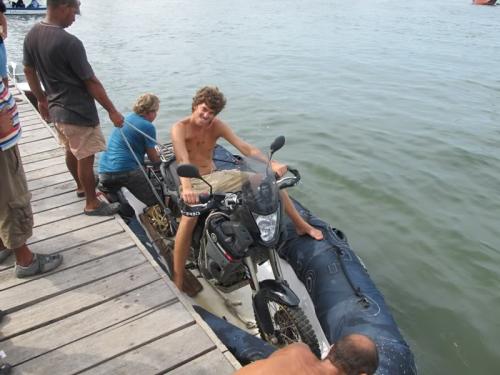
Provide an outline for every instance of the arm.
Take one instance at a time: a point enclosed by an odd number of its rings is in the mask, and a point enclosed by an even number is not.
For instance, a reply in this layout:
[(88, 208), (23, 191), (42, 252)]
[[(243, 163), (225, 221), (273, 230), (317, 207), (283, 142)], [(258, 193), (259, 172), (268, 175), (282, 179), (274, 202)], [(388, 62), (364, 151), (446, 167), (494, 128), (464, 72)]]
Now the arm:
[[(255, 147), (244, 141), (235, 134), (230, 127), (223, 122), (219, 121), (219, 125), (221, 130), (221, 136), (225, 139), (240, 151), (244, 155), (248, 157), (252, 157), (267, 163), (268, 159), (259, 149)], [(285, 174), (287, 170), (287, 166), (273, 160), (271, 162), (271, 166), (274, 172), (281, 176)]]
[(24, 66), (24, 71), (27, 81), (32, 92), (35, 96), (38, 102), (38, 108), (42, 117), (45, 121), (49, 121), (48, 103), (46, 95), (42, 89), (40, 83), (39, 79), (36, 73), (35, 69), (29, 66)]
[[(190, 163), (189, 156), (185, 140), (186, 139), (185, 130), (182, 122), (178, 122), (172, 127), (171, 132), (171, 137), (174, 149), (176, 160), (178, 164), (185, 164)], [(198, 202), (198, 194), (193, 192), (191, 183), (189, 178), (184, 178), (180, 177), (181, 184), (182, 188), (182, 198), (186, 203), (190, 204), (194, 204)]]
[(96, 76), (92, 76), (92, 77), (84, 81), (86, 87), (89, 92), (94, 98), (108, 113), (110, 119), (116, 127), (122, 127), (124, 119), (121, 113), (117, 111), (113, 104), (109, 98), (103, 86)]
[(160, 158), (155, 148), (151, 148), (150, 147), (146, 148), (146, 153), (149, 159), (153, 164), (158, 163), (160, 162)]
[(2, 13), (0, 13), (0, 23), (2, 27), (1, 37), (5, 40), (7, 38), (8, 34), (8, 26), (6, 18), (4, 14)]

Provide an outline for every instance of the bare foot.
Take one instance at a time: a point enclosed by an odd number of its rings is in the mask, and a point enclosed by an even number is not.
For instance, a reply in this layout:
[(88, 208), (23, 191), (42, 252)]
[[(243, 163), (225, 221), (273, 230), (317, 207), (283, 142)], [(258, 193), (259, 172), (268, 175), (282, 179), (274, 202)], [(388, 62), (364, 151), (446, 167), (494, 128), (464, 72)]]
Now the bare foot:
[(297, 233), (301, 236), (306, 234), (316, 240), (322, 240), (324, 237), (322, 231), (308, 224), (303, 228), (299, 229), (297, 227)]

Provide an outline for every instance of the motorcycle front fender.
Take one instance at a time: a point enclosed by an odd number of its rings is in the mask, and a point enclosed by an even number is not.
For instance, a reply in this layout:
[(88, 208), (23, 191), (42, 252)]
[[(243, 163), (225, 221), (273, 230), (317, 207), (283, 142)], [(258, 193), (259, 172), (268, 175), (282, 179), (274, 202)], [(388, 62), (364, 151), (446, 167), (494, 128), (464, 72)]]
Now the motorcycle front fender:
[(280, 281), (270, 279), (264, 280), (259, 283), (260, 290), (254, 295), (253, 300), (254, 309), (256, 317), (259, 323), (260, 329), (266, 334), (273, 334), (273, 325), (271, 316), (268, 308), (267, 301), (273, 301), (279, 304), (285, 305), (289, 307), (295, 307), (299, 305), (300, 300), (296, 294), (286, 285)]

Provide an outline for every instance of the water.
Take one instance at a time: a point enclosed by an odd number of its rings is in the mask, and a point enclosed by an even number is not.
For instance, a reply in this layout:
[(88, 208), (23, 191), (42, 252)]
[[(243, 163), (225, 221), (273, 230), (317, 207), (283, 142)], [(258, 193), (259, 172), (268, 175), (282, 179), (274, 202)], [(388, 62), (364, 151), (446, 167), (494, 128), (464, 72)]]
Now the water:
[[(218, 85), (228, 97), (228, 105), (221, 115), (245, 140), (265, 149), (276, 135), (285, 134), (288, 142), (276, 157), (301, 169), (304, 183), (292, 193), (314, 212), (346, 232), (354, 249), (364, 260), (372, 276), (384, 294), (406, 339), (412, 347), (421, 374), (486, 374), (500, 365), (498, 349), (500, 299), (498, 289), (500, 282), (500, 172), (500, 77), (498, 25), (500, 7), (477, 7), (464, 0), (398, 2), (383, 0), (359, 1), (319, 0), (303, 1), (289, 0), (257, 2), (238, 0), (106, 1), (88, 0), (82, 6), (82, 15), (69, 30), (83, 40), (95, 71), (120, 111), (130, 110), (135, 98), (145, 90), (158, 94), (162, 102), (157, 124), (161, 140), (167, 140), (170, 124), (190, 113), (191, 97), (197, 88), (206, 84)], [(11, 60), (21, 61), (22, 39), (35, 18), (10, 18), (10, 35), (6, 42)], [(112, 128), (105, 112), (99, 112), (107, 133)]]

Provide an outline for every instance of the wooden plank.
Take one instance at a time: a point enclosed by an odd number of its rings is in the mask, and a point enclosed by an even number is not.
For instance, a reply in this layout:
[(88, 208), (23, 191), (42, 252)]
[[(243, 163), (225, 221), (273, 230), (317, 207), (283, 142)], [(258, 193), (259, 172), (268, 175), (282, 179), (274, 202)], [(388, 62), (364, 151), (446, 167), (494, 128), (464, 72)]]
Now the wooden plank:
[(73, 192), (76, 196), (76, 184), (74, 180), (69, 180), (71, 181), (67, 181), (43, 188), (32, 191), (31, 192), (32, 195), (31, 200), (32, 203), (39, 200), (44, 199), (51, 197), (55, 197), (68, 192)]
[(23, 164), (23, 167), (26, 174), (26, 176), (29, 181), (30, 178), (30, 174), (28, 173), (44, 168), (49, 167), (54, 165), (65, 164), (65, 156), (63, 155), (58, 155), (51, 158), (46, 159), (29, 163)]
[(234, 374), (235, 369), (220, 351), (215, 350), (205, 354), (182, 366), (168, 372), (169, 375), (182, 375), (186, 374), (193, 375), (215, 375)]
[(37, 119), (30, 119), (32, 120), (27, 120), (21, 123), (23, 133), (26, 132), (35, 131), (33, 130), (43, 129), (47, 127)]
[(65, 172), (41, 178), (34, 180), (28, 181), (28, 188), (30, 191), (40, 189), (51, 186), (56, 185), (60, 183), (70, 181), (74, 181), (72, 176), (65, 167)]
[(31, 203), (33, 213), (36, 213), (59, 207), (70, 204), (76, 202), (81, 202), (85, 200), (85, 198), (79, 198), (74, 191), (64, 193), (53, 197), (49, 197), (44, 199), (35, 201)]
[(23, 129), (21, 138), (18, 144), (25, 144), (27, 143), (36, 141), (50, 138), (54, 140), (54, 137), (52, 133), (45, 127), (43, 128), (31, 131), (24, 131), (24, 129)]
[[(72, 290), (41, 302), (28, 308), (8, 314), (3, 320), (1, 324), (0, 341), (3, 347), (3, 340), (42, 327), (111, 300), (129, 292), (158, 280), (159, 276), (156, 272), (147, 272), (151, 270), (150, 264), (144, 263), (144, 264), (134, 267)], [(136, 291), (136, 297), (140, 292)], [(169, 289), (166, 285), (164, 289)]]
[[(141, 314), (169, 302), (171, 303), (177, 299), (169, 288), (161, 280), (157, 280), (152, 283), (124, 294), (93, 307), (54, 323), (12, 338), (1, 343), (3, 349), (7, 354), (10, 365), (16, 365), (60, 347), (107, 328), (124, 324)], [(123, 286), (128, 285), (124, 282)]]
[[(46, 177), (49, 177), (69, 171), (66, 165), (64, 159), (61, 163), (55, 163), (52, 165), (42, 168), (26, 173), (26, 177), (28, 181), (32, 181)], [(33, 182), (34, 186), (37, 185)], [(32, 188), (36, 189), (37, 187)], [(55, 159), (50, 159), (53, 160)]]
[[(121, 327), (113, 327), (58, 349), (21, 365), (16, 368), (21, 373), (26, 375), (33, 374), (59, 374), (78, 373), (128, 351), (134, 350), (144, 344), (167, 335), (195, 323), (192, 317), (179, 302), (156, 311)], [(163, 348), (168, 351), (171, 348)]]
[(58, 221), (74, 216), (82, 214), (84, 207), (84, 203), (80, 202), (76, 202), (69, 204), (65, 205), (41, 212), (34, 215), (34, 221), (35, 227)]
[[(133, 240), (125, 233), (121, 233), (116, 235), (78, 246), (64, 252), (64, 261), (57, 269), (58, 272), (83, 264), (87, 262), (107, 256), (111, 256), (120, 251), (125, 251), (130, 248), (135, 247)], [(10, 269), (0, 271), (0, 291), (26, 283), (32, 282), (39, 278), (45, 278), (47, 274), (40, 275), (27, 279), (19, 279), (14, 277)]]
[(41, 117), (36, 112), (32, 112), (30, 113), (20, 113), (19, 116), (21, 123), (21, 125), (24, 121), (28, 120), (32, 120), (37, 119), (38, 121), (42, 121)]
[(26, 156), (33, 155), (56, 149), (60, 147), (56, 141), (52, 138), (42, 140), (19, 145), (19, 148), (22, 159)]
[(64, 148), (60, 147), (58, 148), (53, 150), (45, 151), (45, 152), (33, 155), (27, 155), (22, 157), (23, 165), (23, 166), (30, 163), (38, 162), (42, 160), (49, 159), (58, 156), (65, 155), (65, 151)]
[[(122, 233), (123, 229), (115, 219), (110, 221), (107, 221), (105, 225), (98, 224), (87, 227), (45, 240), (30, 244), (30, 249), (35, 252), (45, 254), (55, 253), (68, 250), (86, 243), (93, 242), (98, 240), (118, 233)], [(12, 255), (0, 265), (0, 271), (14, 266), (14, 258)]]
[(166, 370), (174, 368), (179, 366), (198, 356), (216, 349), (216, 346), (199, 326), (194, 325), (155, 341), (111, 360), (91, 369), (85, 373), (92, 373), (93, 375), (120, 374), (153, 374), (162, 373)]
[(40, 278), (33, 282), (26, 282), (13, 288), (0, 291), (0, 299), (2, 302), (2, 310), (10, 312), (25, 308), (31, 305), (53, 297), (60, 294), (88, 283), (92, 282), (146, 262), (144, 257), (135, 247), (128, 250), (86, 263), (73, 268), (60, 271), (55, 271)]
[(40, 226), (34, 228), (32, 237), (28, 241), (28, 245), (44, 240), (73, 232), (76, 230), (94, 225), (100, 223), (102, 226), (111, 225), (115, 217), (95, 216), (88, 216), (83, 214), (78, 216), (72, 217), (67, 219), (59, 225), (51, 225), (51, 224)]

